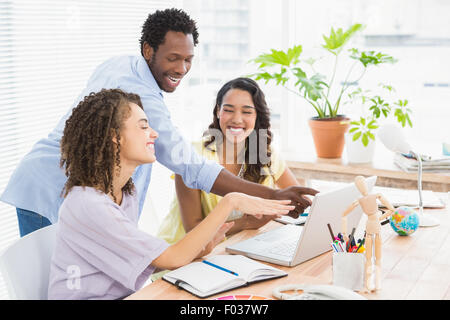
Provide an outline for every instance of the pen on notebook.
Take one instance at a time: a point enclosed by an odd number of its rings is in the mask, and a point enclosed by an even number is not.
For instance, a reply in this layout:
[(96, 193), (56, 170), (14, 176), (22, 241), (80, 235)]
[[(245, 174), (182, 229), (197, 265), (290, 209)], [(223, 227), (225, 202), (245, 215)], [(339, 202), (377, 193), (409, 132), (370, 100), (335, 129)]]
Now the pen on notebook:
[(239, 275), (235, 272), (222, 267), (208, 261), (204, 260), (202, 262), (206, 264), (221, 270), (232, 274), (236, 276), (237, 276)]

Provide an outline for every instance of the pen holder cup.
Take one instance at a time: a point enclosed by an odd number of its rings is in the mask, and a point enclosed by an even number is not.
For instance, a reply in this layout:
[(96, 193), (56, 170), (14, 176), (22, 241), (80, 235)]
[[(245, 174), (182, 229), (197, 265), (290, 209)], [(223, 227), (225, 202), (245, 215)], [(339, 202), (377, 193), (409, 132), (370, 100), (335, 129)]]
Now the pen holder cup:
[(344, 287), (352, 290), (357, 291), (363, 290), (364, 286), (365, 274), (365, 263), (366, 259), (364, 254), (360, 253), (353, 253), (340, 252), (336, 253), (333, 253), (332, 271), (333, 273), (333, 285)]

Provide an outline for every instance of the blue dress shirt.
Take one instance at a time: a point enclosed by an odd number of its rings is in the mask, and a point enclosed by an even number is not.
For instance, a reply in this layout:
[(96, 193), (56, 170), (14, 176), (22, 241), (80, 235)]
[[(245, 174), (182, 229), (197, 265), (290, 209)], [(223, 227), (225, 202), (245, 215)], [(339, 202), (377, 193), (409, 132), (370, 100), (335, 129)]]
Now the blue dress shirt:
[[(182, 176), (185, 184), (191, 188), (200, 189), (209, 192), (219, 173), (224, 168), (214, 161), (207, 160), (198, 155), (192, 147), (191, 143), (185, 140), (171, 121), (170, 113), (164, 103), (162, 93), (153, 76), (143, 56), (122, 56), (112, 58), (98, 66), (88, 81), (87, 85), (68, 112), (60, 120), (48, 137), (40, 140), (34, 145), (32, 149), (21, 161), (13, 173), (5, 190), (0, 200), (19, 208), (33, 211), (47, 218), (54, 224), (58, 219), (58, 211), (63, 199), (61, 194), (67, 178), (60, 166), (60, 142), (65, 124), (72, 111), (85, 96), (92, 92), (98, 92), (103, 88), (108, 89), (117, 88), (140, 95), (144, 110), (148, 118), (150, 126), (158, 132), (159, 136), (155, 143), (155, 152), (157, 160), (172, 171)], [(152, 164), (138, 166), (133, 175), (133, 179), (139, 199), (139, 214), (141, 213), (151, 178)]]

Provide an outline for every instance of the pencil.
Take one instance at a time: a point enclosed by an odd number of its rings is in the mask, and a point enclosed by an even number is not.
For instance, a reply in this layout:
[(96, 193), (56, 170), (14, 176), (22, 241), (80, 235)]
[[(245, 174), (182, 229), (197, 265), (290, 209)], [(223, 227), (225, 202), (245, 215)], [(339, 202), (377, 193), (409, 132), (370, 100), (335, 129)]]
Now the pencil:
[(327, 224), (332, 240), (333, 243), (335, 240), (335, 238), (330, 224), (329, 223)]

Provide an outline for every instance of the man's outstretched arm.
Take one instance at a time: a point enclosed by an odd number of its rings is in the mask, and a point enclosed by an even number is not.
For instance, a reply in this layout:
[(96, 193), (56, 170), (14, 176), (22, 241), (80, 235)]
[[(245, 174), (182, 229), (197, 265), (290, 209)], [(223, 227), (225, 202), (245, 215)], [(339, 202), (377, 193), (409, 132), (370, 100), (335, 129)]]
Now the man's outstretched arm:
[(211, 189), (211, 192), (216, 194), (222, 196), (230, 192), (239, 192), (254, 196), (256, 196), (267, 199), (281, 200), (285, 200), (289, 199), (296, 206), (295, 210), (291, 211), (289, 215), (296, 217), (311, 205), (311, 200), (302, 195), (314, 195), (318, 193), (318, 191), (313, 189), (299, 186), (293, 186), (283, 189), (274, 189), (260, 184), (249, 182), (234, 175), (227, 170), (221, 170), (214, 183)]

